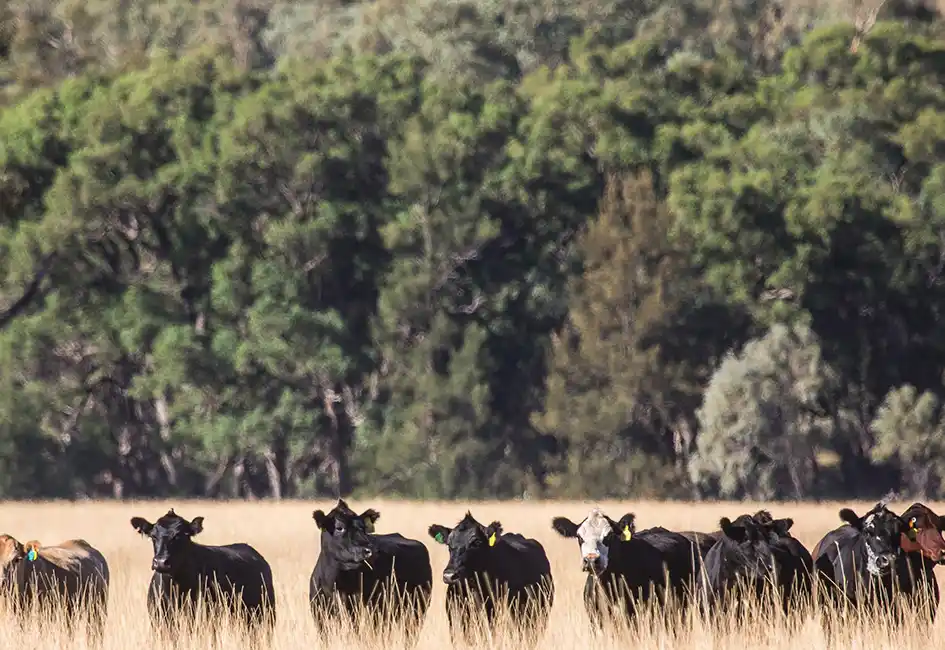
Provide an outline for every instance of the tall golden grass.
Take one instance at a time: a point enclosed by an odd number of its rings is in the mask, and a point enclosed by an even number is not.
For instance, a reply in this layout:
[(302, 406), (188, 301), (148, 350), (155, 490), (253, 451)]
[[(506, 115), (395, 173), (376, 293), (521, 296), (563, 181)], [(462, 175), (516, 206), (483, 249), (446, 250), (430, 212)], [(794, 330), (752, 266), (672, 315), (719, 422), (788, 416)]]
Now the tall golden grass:
[[(905, 629), (875, 618), (849, 618), (814, 607), (797, 616), (784, 617), (774, 608), (754, 605), (748, 617), (737, 620), (731, 615), (707, 619), (693, 609), (677, 612), (667, 618), (647, 613), (635, 624), (612, 627), (597, 635), (589, 625), (582, 598), (583, 580), (576, 542), (560, 538), (549, 526), (552, 516), (564, 515), (578, 521), (596, 504), (615, 519), (626, 512), (636, 512), (638, 529), (659, 525), (676, 530), (716, 531), (719, 518), (754, 511), (766, 505), (747, 503), (691, 504), (644, 502), (602, 503), (561, 502), (541, 503), (414, 503), (352, 500), (348, 503), (358, 512), (369, 506), (381, 511), (378, 532), (397, 532), (422, 541), (430, 550), (434, 573), (434, 597), (417, 646), (418, 650), (440, 650), (452, 646), (445, 610), (445, 587), (439, 579), (449, 553), (426, 535), (431, 522), (453, 526), (468, 508), (483, 524), (499, 519), (507, 532), (518, 532), (540, 540), (550, 558), (555, 581), (555, 603), (548, 627), (535, 641), (535, 648), (614, 650), (632, 648), (713, 650), (717, 648), (816, 650), (827, 648), (901, 648), (903, 644), (945, 646), (945, 617), (939, 617), (928, 633), (907, 622)], [(396, 629), (380, 635), (342, 625), (323, 637), (317, 634), (308, 605), (308, 580), (318, 554), (318, 533), (311, 515), (314, 508), (331, 508), (331, 502), (236, 503), (190, 502), (143, 502), (135, 503), (15, 503), (0, 505), (0, 531), (51, 545), (72, 538), (84, 538), (104, 553), (111, 571), (108, 619), (102, 649), (125, 650), (146, 644), (152, 650), (219, 649), (259, 647), (243, 637), (237, 626), (225, 624), (214, 638), (207, 625), (186, 631), (177, 641), (153, 637), (145, 604), (152, 554), (151, 543), (132, 530), (128, 519), (137, 514), (153, 521), (172, 507), (185, 518), (204, 516), (204, 532), (196, 539), (208, 545), (244, 541), (259, 549), (274, 569), (278, 620), (270, 649), (363, 648), (373, 650), (405, 647), (402, 635)], [(60, 620), (42, 620), (36, 613), (0, 616), (0, 648), (91, 648), (85, 635), (70, 633)], [(839, 525), (839, 504), (768, 506), (776, 517), (790, 516), (796, 521), (792, 531), (810, 550), (825, 532)], [(501, 628), (479, 644), (490, 650), (521, 650), (520, 637)], [(829, 636), (822, 624), (828, 619), (837, 619)], [(858, 512), (867, 510), (873, 503), (853, 504)], [(900, 512), (909, 504), (897, 502), (892, 509)], [(942, 513), (942, 504), (928, 504)]]

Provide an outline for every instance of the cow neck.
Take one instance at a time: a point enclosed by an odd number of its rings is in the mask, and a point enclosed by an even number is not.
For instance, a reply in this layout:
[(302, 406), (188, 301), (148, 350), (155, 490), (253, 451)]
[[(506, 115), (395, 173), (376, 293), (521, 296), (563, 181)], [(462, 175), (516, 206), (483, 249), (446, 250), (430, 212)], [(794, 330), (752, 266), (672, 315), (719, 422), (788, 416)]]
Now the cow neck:
[[(614, 574), (613, 567), (618, 566), (622, 567), (628, 563), (623, 562), (624, 556), (624, 552), (630, 550), (625, 547), (636, 542), (635, 536), (632, 540), (622, 541), (624, 540), (617, 540), (608, 547), (608, 562), (607, 566), (601, 573), (596, 575), (596, 578), (601, 581), (607, 580)], [(632, 557), (629, 553), (627, 557)]]
[(932, 573), (937, 565), (937, 563), (930, 559), (920, 551), (904, 551), (905, 564), (913, 573), (918, 572)]
[[(871, 552), (863, 534), (858, 532), (855, 542), (851, 549), (851, 553), (855, 561), (854, 569), (856, 573), (865, 578), (869, 582), (883, 583), (891, 580), (891, 576), (895, 569), (891, 572), (880, 575), (875, 575), (868, 570), (868, 563)], [(862, 560), (856, 560), (856, 558), (862, 558)]]
[[(348, 574), (356, 572), (358, 570), (347, 570), (343, 569), (338, 561), (331, 559), (327, 559), (320, 564), (319, 571), (320, 576), (331, 589), (334, 590), (337, 582), (340, 578)], [(324, 559), (324, 555), (320, 560)]]
[(216, 565), (211, 561), (212, 549), (191, 540), (180, 550), (181, 556), (180, 562), (172, 572), (165, 574), (174, 582), (183, 587), (192, 589), (198, 587), (198, 578), (212, 578)]
[(355, 579), (366, 573), (363, 566), (352, 569), (344, 569), (339, 562), (321, 552), (316, 564), (317, 577), (322, 584), (328, 587), (329, 591), (334, 591), (339, 581), (350, 579)]
[(34, 576), (37, 578), (37, 589), (41, 581), (42, 576), (54, 575), (59, 577), (60, 571), (57, 566), (37, 553), (36, 560), (22, 560), (15, 569), (16, 589), (19, 599), (21, 600), (27, 597), (30, 591), (28, 588)]

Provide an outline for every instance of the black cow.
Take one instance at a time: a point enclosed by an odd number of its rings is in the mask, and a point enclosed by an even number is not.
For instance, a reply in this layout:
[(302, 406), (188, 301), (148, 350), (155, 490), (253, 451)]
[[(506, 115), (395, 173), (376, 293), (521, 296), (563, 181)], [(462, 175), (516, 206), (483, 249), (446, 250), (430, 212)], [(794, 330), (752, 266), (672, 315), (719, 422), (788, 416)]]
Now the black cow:
[(793, 604), (799, 605), (813, 597), (814, 568), (812, 555), (804, 545), (789, 532), (793, 525), (793, 519), (787, 518), (775, 520), (768, 511), (762, 510), (753, 515), (753, 520), (768, 533), (777, 571), (776, 577), (778, 588), (782, 593), (785, 610)]
[(553, 602), (554, 587), (549, 560), (542, 545), (538, 541), (513, 533), (503, 533), (501, 522), (495, 521), (485, 527), (468, 512), (453, 530), (441, 525), (430, 525), (429, 534), (438, 543), (448, 545), (449, 561), (443, 573), (443, 580), (447, 585), (447, 611), (453, 637), (468, 635), (473, 617), (481, 613), (485, 613), (487, 626), (493, 628), (502, 603), (506, 605), (514, 623), (522, 625), (529, 619), (534, 621), (538, 629), (544, 628)]
[(152, 540), (154, 553), (151, 565), (153, 572), (148, 594), (148, 607), (154, 626), (176, 633), (181, 617), (192, 618), (199, 597), (209, 605), (226, 609), (252, 627), (270, 633), (275, 623), (275, 601), (271, 568), (263, 556), (248, 544), (240, 543), (218, 546), (201, 545), (191, 539), (203, 530), (203, 517), (197, 517), (188, 522), (171, 509), (154, 524), (140, 517), (131, 518), (131, 527)]
[(897, 586), (902, 593), (912, 599), (912, 608), (928, 607), (930, 621), (934, 621), (940, 599), (940, 590), (933, 571), (936, 565), (945, 564), (945, 540), (942, 535), (945, 525), (945, 521), (924, 504), (914, 503), (901, 514), (901, 519), (906, 522), (907, 529), (900, 539), (900, 545), (905, 555), (904, 561), (896, 563)]
[(845, 602), (873, 607), (881, 603), (888, 604), (894, 590), (894, 581), (898, 563), (904, 560), (901, 545), (901, 536), (908, 531), (908, 525), (903, 519), (887, 508), (885, 502), (879, 502), (861, 518), (850, 508), (843, 508), (838, 515), (847, 524), (827, 533), (814, 548), (813, 555), (817, 574), (825, 585), (828, 595), (838, 603)]
[(679, 534), (683, 536), (691, 542), (696, 545), (700, 554), (703, 559), (723, 534), (719, 531), (709, 533), (690, 531), (680, 531)]
[(622, 600), (628, 618), (636, 614), (638, 604), (656, 598), (658, 603), (665, 604), (668, 593), (673, 593), (681, 605), (691, 598), (697, 572), (702, 562), (696, 543), (682, 535), (662, 528), (652, 528), (636, 533), (633, 514), (625, 514), (617, 523), (596, 508), (579, 525), (564, 517), (555, 517), (552, 522), (553, 529), (564, 537), (577, 539), (580, 546), (582, 569), (589, 574), (585, 582), (584, 594), (585, 606), (593, 623), (600, 626), (603, 621), (603, 615)]
[(741, 515), (734, 522), (724, 517), (720, 521), (721, 534), (705, 558), (704, 570), (700, 576), (700, 583), (709, 603), (714, 605), (725, 604), (742, 588), (761, 598), (772, 586), (781, 599), (785, 613), (802, 598), (810, 598), (812, 591), (813, 562), (810, 554), (800, 541), (791, 536), (789, 531), (794, 522), (789, 518), (775, 520), (768, 512), (763, 510), (751, 515)]
[(326, 631), (330, 620), (345, 616), (354, 617), (364, 610), (373, 616), (375, 625), (383, 621), (393, 621), (404, 625), (408, 643), (414, 643), (427, 611), (432, 587), (432, 570), (428, 551), (422, 543), (396, 534), (374, 534), (374, 526), (381, 513), (369, 508), (359, 516), (341, 499), (334, 508), (327, 514), (320, 510), (314, 512), (313, 517), (320, 531), (320, 552), (310, 579), (310, 600), (313, 614), (320, 631)]

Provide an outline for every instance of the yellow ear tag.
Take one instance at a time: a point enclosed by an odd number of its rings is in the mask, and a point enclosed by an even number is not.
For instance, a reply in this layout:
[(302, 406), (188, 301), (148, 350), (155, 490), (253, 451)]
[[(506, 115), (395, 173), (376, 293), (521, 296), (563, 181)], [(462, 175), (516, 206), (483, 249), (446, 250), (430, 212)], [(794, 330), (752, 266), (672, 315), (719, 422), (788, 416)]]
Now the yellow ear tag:
[(622, 537), (624, 541), (630, 541), (632, 537), (632, 533), (628, 525), (623, 530)]
[(496, 542), (496, 533), (491, 533), (493, 534), (489, 537), (488, 542), (490, 547), (494, 546)]

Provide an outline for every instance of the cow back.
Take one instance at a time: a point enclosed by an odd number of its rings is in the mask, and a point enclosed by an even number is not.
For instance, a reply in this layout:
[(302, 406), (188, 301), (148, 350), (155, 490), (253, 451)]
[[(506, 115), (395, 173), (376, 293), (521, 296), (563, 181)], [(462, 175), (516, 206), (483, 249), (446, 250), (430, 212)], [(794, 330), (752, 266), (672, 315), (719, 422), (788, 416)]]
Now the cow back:
[(376, 544), (377, 554), (371, 561), (376, 571), (386, 576), (393, 575), (397, 583), (401, 585), (428, 585), (432, 586), (432, 567), (428, 550), (425, 545), (416, 540), (406, 538), (398, 533), (372, 535), (372, 539)]
[[(851, 526), (845, 525), (827, 533), (815, 546), (812, 555), (814, 565), (817, 572), (824, 576), (836, 581), (841, 585), (845, 572), (843, 567), (844, 563), (843, 556), (852, 556), (856, 553), (854, 549), (860, 536), (859, 532)], [(866, 557), (856, 559), (856, 565), (865, 566)]]
[(691, 579), (701, 566), (702, 556), (697, 546), (692, 540), (681, 534), (659, 527), (654, 527), (637, 533), (635, 537), (641, 541), (651, 545), (660, 555), (663, 564), (668, 573), (671, 584), (678, 584)]
[[(644, 597), (649, 594), (652, 588), (664, 585), (666, 567), (677, 547), (674, 539), (662, 536), (661, 531), (649, 529), (636, 534), (629, 541), (622, 541), (612, 547), (607, 570), (601, 576), (601, 581), (605, 583), (615, 580), (624, 580), (633, 593), (641, 592)], [(689, 541), (682, 538), (684, 543), (689, 547)]]
[(551, 574), (550, 562), (542, 545), (536, 540), (514, 533), (507, 533), (502, 535), (493, 553), (496, 562), (495, 575), (508, 576), (507, 581), (511, 584), (535, 584)]
[(107, 563), (103, 555), (84, 540), (69, 540), (58, 545), (38, 547), (36, 560), (21, 562), (17, 568), (17, 581), (26, 599), (37, 598), (42, 602), (56, 597), (66, 597), (70, 602), (80, 598), (103, 605), (107, 599), (107, 591), (110, 576)]

